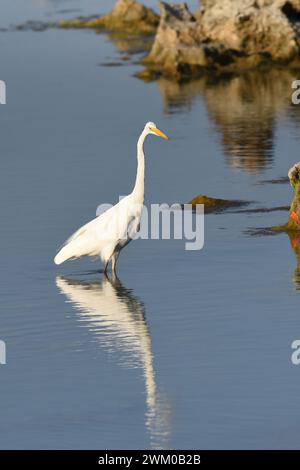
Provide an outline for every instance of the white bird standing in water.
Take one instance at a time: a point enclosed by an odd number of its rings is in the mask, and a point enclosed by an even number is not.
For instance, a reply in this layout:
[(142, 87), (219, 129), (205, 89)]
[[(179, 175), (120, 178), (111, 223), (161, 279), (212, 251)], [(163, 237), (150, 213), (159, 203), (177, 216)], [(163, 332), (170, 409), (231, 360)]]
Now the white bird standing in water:
[(134, 237), (138, 231), (143, 208), (144, 196), (145, 160), (143, 147), (145, 139), (150, 134), (154, 134), (168, 140), (170, 139), (161, 131), (157, 127), (153, 122), (148, 122), (145, 126), (138, 140), (137, 147), (137, 171), (135, 185), (132, 192), (121, 200), (115, 205), (77, 230), (66, 242), (54, 258), (54, 262), (58, 265), (67, 260), (79, 258), (85, 256), (99, 256), (104, 264), (104, 273), (106, 273), (110, 259), (112, 262), (112, 269), (115, 274), (116, 270), (116, 263), (120, 252)]

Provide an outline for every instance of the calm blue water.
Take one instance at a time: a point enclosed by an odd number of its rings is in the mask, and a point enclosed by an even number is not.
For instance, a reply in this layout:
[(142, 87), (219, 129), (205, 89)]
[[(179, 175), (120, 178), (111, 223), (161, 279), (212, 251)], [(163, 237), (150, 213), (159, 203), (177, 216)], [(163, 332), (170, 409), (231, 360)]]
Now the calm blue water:
[[(291, 341), (300, 338), (299, 294), (300, 284), (295, 271), (298, 261), (287, 236), (251, 237), (246, 230), (285, 222), (287, 212), (210, 214), (205, 220), (205, 245), (203, 251), (184, 251), (184, 241), (140, 240), (130, 244), (119, 257), (119, 283), (104, 281), (98, 262), (83, 260), (56, 267), (52, 260), (58, 246), (78, 227), (94, 216), (97, 205), (103, 202), (113, 202), (131, 190), (136, 172), (135, 142), (145, 122), (153, 119), (172, 139), (169, 143), (150, 137), (147, 144), (146, 202), (186, 202), (198, 194), (253, 201), (252, 208), (270, 208), (289, 204), (293, 194), (289, 185), (264, 182), (283, 177), (299, 157), (300, 110), (290, 105), (291, 83), (296, 74), (286, 72), (247, 76), (219, 82), (204, 79), (181, 87), (165, 80), (146, 84), (133, 76), (141, 67), (135, 63), (139, 56), (123, 61), (127, 46), (90, 31), (3, 32), (0, 36), (1, 77), (7, 84), (7, 105), (0, 108), (0, 146), (1, 152), (0, 195), (2, 220), (1, 241), (1, 293), (0, 338), (7, 344), (7, 364), (0, 367), (0, 447), (12, 449), (51, 448), (61, 449), (166, 448), (299, 448), (299, 402), (300, 368), (291, 364)], [(0, 27), (32, 20), (46, 20), (108, 11), (113, 1), (48, 0), (1, 0)], [(121, 62), (121, 67), (104, 67), (105, 62)]]

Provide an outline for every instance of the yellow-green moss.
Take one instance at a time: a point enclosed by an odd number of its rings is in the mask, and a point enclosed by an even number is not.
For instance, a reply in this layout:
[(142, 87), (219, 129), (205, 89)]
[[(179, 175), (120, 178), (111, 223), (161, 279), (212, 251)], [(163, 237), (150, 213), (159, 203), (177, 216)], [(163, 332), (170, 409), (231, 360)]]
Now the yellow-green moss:
[(158, 79), (159, 78), (161, 74), (160, 72), (153, 69), (143, 69), (135, 74), (136, 77), (142, 80), (147, 83), (151, 82)]
[(159, 21), (159, 16), (151, 9), (133, 0), (118, 0), (112, 11), (106, 15), (94, 18), (78, 18), (67, 20), (63, 20), (58, 23), (61, 28), (80, 28), (105, 29), (111, 31), (125, 31), (132, 34), (150, 34), (156, 31)]

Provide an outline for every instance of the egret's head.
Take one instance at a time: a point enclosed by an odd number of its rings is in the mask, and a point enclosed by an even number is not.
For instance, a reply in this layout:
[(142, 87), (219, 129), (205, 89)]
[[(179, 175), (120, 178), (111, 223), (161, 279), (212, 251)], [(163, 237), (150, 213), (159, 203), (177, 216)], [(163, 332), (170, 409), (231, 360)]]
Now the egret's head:
[(157, 136), (161, 137), (167, 140), (170, 140), (168, 136), (164, 134), (161, 130), (157, 128), (156, 124), (152, 122), (148, 122), (145, 126), (145, 132), (146, 130), (148, 134), (153, 134)]

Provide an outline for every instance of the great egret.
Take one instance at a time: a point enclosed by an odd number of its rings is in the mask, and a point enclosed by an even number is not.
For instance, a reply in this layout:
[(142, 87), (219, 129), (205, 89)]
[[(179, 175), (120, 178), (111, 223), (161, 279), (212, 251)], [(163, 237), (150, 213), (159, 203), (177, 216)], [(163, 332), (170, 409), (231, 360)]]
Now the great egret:
[(110, 259), (112, 262), (112, 271), (116, 272), (116, 263), (120, 252), (134, 237), (138, 231), (141, 217), (144, 199), (144, 186), (145, 166), (143, 145), (146, 138), (149, 134), (154, 134), (168, 140), (170, 139), (161, 131), (157, 127), (153, 122), (147, 122), (138, 140), (137, 147), (137, 171), (135, 185), (132, 192), (121, 200), (115, 205), (77, 230), (66, 242), (57, 254), (54, 259), (55, 264), (60, 264), (67, 260), (79, 258), (85, 256), (99, 256), (104, 264), (104, 273), (106, 273)]

